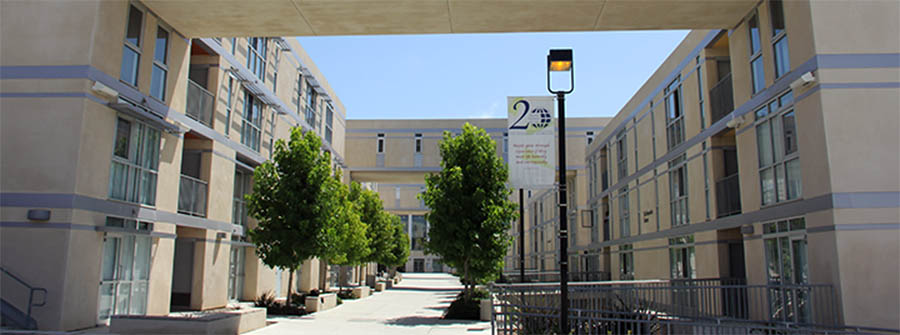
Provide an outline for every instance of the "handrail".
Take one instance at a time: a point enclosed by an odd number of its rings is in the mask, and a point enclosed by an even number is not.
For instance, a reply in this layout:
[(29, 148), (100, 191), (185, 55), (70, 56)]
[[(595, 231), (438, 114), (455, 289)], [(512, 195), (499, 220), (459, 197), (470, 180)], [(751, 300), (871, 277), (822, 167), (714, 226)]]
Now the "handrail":
[[(29, 298), (27, 310), (26, 314), (30, 319), (31, 315), (32, 307), (43, 307), (46, 303), (47, 290), (45, 288), (35, 287), (29, 284), (22, 279), (0, 266), (0, 271), (1, 271), (18, 282), (24, 286), (29, 289)], [(35, 292), (41, 292), (43, 293), (41, 301), (39, 304), (34, 303)]]

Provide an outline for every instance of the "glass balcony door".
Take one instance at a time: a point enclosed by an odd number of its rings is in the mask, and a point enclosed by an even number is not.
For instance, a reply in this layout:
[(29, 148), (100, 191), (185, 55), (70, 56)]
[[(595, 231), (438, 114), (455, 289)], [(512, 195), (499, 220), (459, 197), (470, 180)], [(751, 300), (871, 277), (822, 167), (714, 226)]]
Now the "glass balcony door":
[(123, 236), (107, 236), (104, 240), (100, 287), (98, 307), (98, 323), (106, 324), (112, 315), (145, 315), (146, 310), (150, 264), (151, 238), (147, 236), (125, 235)]

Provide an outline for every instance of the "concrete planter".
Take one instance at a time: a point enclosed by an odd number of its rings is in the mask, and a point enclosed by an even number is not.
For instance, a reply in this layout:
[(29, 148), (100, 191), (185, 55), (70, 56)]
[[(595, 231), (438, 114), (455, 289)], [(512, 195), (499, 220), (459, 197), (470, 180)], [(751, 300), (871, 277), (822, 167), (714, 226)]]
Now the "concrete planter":
[(369, 287), (367, 286), (360, 286), (358, 287), (354, 287), (351, 292), (351, 296), (358, 299), (365, 298), (371, 295), (371, 291)]
[(305, 305), (306, 311), (310, 313), (315, 312), (321, 311), (333, 308), (337, 306), (337, 295), (333, 293), (324, 293), (314, 297), (310, 297), (308, 295), (305, 299)]
[(480, 299), (480, 321), (490, 321), (492, 317), (493, 302), (492, 299)]
[(152, 316), (122, 315), (112, 316), (110, 322), (109, 333), (122, 334), (239, 334), (251, 331), (266, 326), (266, 308), (248, 308), (234, 311), (226, 311), (193, 317), (177, 316)]
[(386, 289), (387, 283), (383, 281), (382, 281), (375, 283), (375, 291), (378, 292), (384, 291)]

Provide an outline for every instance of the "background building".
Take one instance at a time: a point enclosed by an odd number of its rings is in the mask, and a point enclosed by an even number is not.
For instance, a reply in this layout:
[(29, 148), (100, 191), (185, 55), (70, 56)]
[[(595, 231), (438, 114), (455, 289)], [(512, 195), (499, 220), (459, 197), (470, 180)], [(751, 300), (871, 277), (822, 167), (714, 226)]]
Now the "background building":
[[(426, 238), (429, 225), (424, 215), (429, 211), (417, 196), (425, 191), (425, 175), (440, 172), (439, 143), (445, 131), (455, 135), (461, 133), (462, 125), (467, 122), (485, 130), (496, 143), (498, 155), (506, 161), (508, 146), (506, 128), (508, 123), (506, 119), (427, 119), (423, 120), (347, 120), (347, 162), (352, 180), (372, 184), (379, 194), (387, 210), (398, 215), (406, 225), (411, 242), (411, 253), (404, 271), (417, 272), (440, 272), (449, 271), (436, 256), (425, 254), (423, 242)], [(572, 118), (571, 125), (567, 130), (567, 155), (570, 179), (583, 181), (586, 177), (584, 167), (584, 150), (589, 139), (603, 128), (609, 118)], [(580, 205), (586, 203), (586, 192), (577, 192)], [(515, 191), (510, 198), (518, 202), (518, 195)], [(537, 194), (529, 189), (528, 194)]]

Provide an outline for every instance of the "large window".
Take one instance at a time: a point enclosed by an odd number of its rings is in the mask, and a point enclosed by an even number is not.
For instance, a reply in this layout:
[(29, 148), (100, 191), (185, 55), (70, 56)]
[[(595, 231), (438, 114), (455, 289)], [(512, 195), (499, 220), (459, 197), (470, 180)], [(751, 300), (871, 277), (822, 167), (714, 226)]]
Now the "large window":
[(157, 35), (154, 52), (153, 66), (152, 71), (150, 95), (162, 101), (165, 101), (165, 95), (167, 75), (168, 70), (167, 63), (169, 32), (163, 28), (158, 26), (157, 29)]
[(667, 130), (668, 148), (671, 149), (684, 142), (684, 119), (682, 102), (682, 98), (680, 78), (676, 78), (665, 90), (665, 100), (666, 110)]
[(628, 171), (627, 166), (627, 162), (626, 143), (627, 145), (626, 130), (624, 129), (617, 135), (616, 146), (617, 163), (618, 171), (618, 179), (621, 180), (627, 177)]
[(749, 33), (750, 37), (750, 58), (752, 86), (752, 93), (755, 94), (761, 91), (765, 88), (765, 80), (763, 60), (760, 43), (760, 32), (759, 28), (758, 15), (754, 14), (748, 22)]
[(620, 237), (626, 237), (630, 236), (630, 213), (628, 193), (627, 187), (623, 188), (619, 191), (618, 204), (619, 202), (619, 213), (620, 233)]
[(427, 234), (427, 225), (424, 215), (412, 215), (412, 236), (411, 241), (412, 243), (411, 250), (424, 250), (424, 244)]
[(266, 53), (267, 42), (267, 38), (255, 37), (248, 39), (248, 52), (247, 59), (248, 63), (247, 66), (251, 72), (255, 74), (262, 82), (265, 82)]
[(781, 0), (769, 0), (770, 20), (772, 27), (772, 37), (773, 51), (775, 62), (775, 78), (779, 78), (790, 70), (790, 64), (788, 48), (788, 41), (785, 30), (785, 18), (783, 10), (783, 4)]
[(117, 121), (109, 184), (109, 197), (113, 199), (155, 206), (160, 140), (160, 131), (138, 121), (119, 116)]
[(238, 169), (236, 169), (234, 178), (233, 199), (233, 205), (232, 224), (247, 227), (248, 210), (245, 195), (250, 194), (252, 190), (251, 172)]
[(379, 133), (378, 135), (377, 133), (376, 153), (384, 153), (385, 145), (385, 136), (383, 133)]
[(133, 5), (129, 7), (128, 21), (126, 27), (126, 33), (124, 43), (122, 61), (121, 65), (120, 80), (133, 86), (137, 86), (141, 50), (143, 19), (143, 12)]
[(782, 201), (796, 199), (802, 195), (802, 190), (797, 143), (796, 117), (793, 108), (793, 93), (789, 91), (755, 111), (758, 157), (762, 206)]
[(684, 153), (681, 156), (669, 162), (670, 205), (671, 219), (672, 226), (683, 225), (689, 223), (688, 208), (688, 188), (687, 181), (686, 158)]
[(633, 246), (629, 244), (619, 246), (619, 255), (620, 259), (619, 270), (620, 273), (619, 280), (634, 280), (634, 257)]
[(310, 125), (313, 129), (318, 130), (319, 126), (317, 122), (317, 118), (316, 103), (318, 98), (318, 94), (312, 85), (307, 82), (307, 97), (305, 115), (306, 122)]
[(254, 150), (259, 152), (260, 139), (261, 133), (262, 111), (263, 107), (261, 101), (250, 93), (249, 91), (245, 90), (244, 111), (242, 115), (242, 120), (241, 143)]
[(225, 130), (225, 134), (228, 135), (230, 130), (231, 124), (231, 117), (233, 109), (234, 87), (235, 78), (229, 74), (227, 82), (226, 101), (226, 109)]
[(671, 279), (691, 279), (696, 278), (696, 269), (695, 258), (694, 239), (693, 235), (689, 235), (669, 239), (670, 265), (670, 269)]
[(332, 143), (333, 131), (333, 122), (334, 114), (333, 110), (331, 106), (326, 106), (325, 121), (325, 131), (324, 135), (325, 139), (328, 143)]
[[(766, 258), (766, 272), (769, 285), (793, 285), (809, 283), (805, 218), (793, 218), (795, 219), (782, 220), (763, 224), (763, 235)], [(809, 307), (809, 293), (804, 290), (800, 290), (789, 287), (774, 287), (769, 289), (768, 295), (770, 307), (770, 314), (773, 319), (797, 322), (808, 322), (810, 314)]]
[[(146, 313), (149, 277), (150, 273), (152, 239), (147, 235), (109, 233), (104, 237), (98, 307), (98, 321), (105, 324), (112, 315), (142, 315)], [(147, 222), (138, 222), (134, 220), (111, 217), (107, 217), (106, 226), (123, 228), (127, 230), (146, 231), (152, 230), (152, 224)]]

